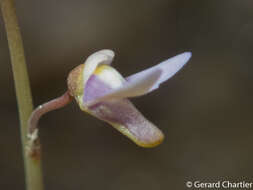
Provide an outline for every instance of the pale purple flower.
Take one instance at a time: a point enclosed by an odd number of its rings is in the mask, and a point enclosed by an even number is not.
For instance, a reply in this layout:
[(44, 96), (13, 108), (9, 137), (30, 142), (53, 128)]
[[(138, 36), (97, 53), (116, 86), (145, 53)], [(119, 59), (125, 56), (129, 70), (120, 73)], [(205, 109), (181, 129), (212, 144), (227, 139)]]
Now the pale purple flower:
[(114, 52), (110, 50), (101, 50), (88, 57), (84, 64), (81, 65), (72, 71), (68, 78), (69, 89), (70, 93), (74, 96), (81, 109), (102, 120), (110, 124), (122, 133), (127, 136), (137, 144), (144, 147), (152, 147), (161, 143), (164, 137), (163, 133), (153, 124), (146, 119), (135, 107), (128, 99), (129, 98), (144, 95), (158, 89), (159, 85), (169, 79), (187, 63), (191, 56), (190, 52), (183, 53), (162, 62), (152, 67), (145, 70), (124, 78), (112, 67), (110, 65), (114, 57)]

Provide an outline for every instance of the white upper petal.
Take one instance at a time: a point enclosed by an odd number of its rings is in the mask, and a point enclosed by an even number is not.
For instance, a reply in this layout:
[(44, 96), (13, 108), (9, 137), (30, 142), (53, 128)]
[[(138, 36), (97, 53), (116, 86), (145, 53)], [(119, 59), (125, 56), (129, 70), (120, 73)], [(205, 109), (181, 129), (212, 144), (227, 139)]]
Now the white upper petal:
[(140, 72), (127, 77), (126, 80), (129, 81), (133, 81), (137, 79), (140, 75), (144, 75), (147, 72), (151, 72), (149, 71), (157, 69), (159, 68), (162, 72), (162, 73), (158, 80), (154, 84), (152, 88), (150, 88), (148, 92), (150, 92), (158, 88), (160, 84), (164, 82), (170, 78), (184, 66), (188, 61), (191, 57), (191, 53), (190, 52), (187, 52), (180, 54), (164, 61), (159, 64)]
[(89, 78), (93, 73), (99, 64), (106, 64), (110, 65), (113, 60), (114, 56), (115, 55), (113, 51), (108, 49), (103, 49), (105, 50), (101, 50), (94, 53), (88, 57), (84, 64), (85, 64), (83, 74), (83, 84), (85, 85)]
[(119, 87), (115, 89), (113, 89), (109, 92), (100, 97), (98, 97), (94, 100), (84, 103), (88, 106), (91, 106), (99, 102), (109, 100), (117, 99), (121, 99), (129, 97), (134, 97), (143, 95), (148, 93), (158, 88), (160, 84), (164, 82), (170, 78), (184, 66), (190, 58), (191, 57), (191, 53), (190, 52), (186, 52), (178, 55), (160, 63), (160, 64), (157, 65), (135, 74), (128, 77), (127, 77), (125, 82)]
[(133, 97), (140, 96), (148, 92), (150, 88), (154, 87), (153, 86), (157, 81), (160, 77), (162, 72), (159, 68), (157, 68), (144, 73), (135, 77), (135, 80), (129, 81), (124, 81), (124, 83), (119, 87), (115, 89), (113, 89), (109, 92), (100, 97), (98, 97), (92, 101), (86, 102), (84, 103), (88, 106), (91, 106), (99, 102), (109, 100), (113, 100), (122, 99), (128, 97)]

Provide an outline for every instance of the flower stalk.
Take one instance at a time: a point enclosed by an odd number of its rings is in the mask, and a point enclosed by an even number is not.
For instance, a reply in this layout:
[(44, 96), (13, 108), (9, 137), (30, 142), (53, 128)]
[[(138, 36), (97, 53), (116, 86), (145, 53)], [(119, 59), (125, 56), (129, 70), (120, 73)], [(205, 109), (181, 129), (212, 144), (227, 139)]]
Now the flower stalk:
[(27, 153), (32, 157), (38, 157), (40, 154), (40, 145), (38, 135), (38, 123), (40, 118), (46, 113), (54, 110), (59, 109), (65, 106), (71, 102), (73, 98), (69, 93), (69, 91), (67, 91), (61, 96), (43, 104), (37, 107), (32, 113), (28, 121), (28, 132), (27, 136), (28, 138), (27, 149)]
[(41, 165), (41, 161), (40, 156), (35, 158), (30, 156), (26, 154), (27, 134), (28, 125), (27, 124), (28, 119), (33, 109), (32, 98), (28, 75), (24, 53), (22, 38), (18, 24), (15, 8), (14, 1), (12, 0), (0, 0), (0, 4), (8, 40), (9, 49), (14, 80), (17, 100), (19, 114), (20, 124), (21, 137), (23, 152), (24, 164), (26, 183), (26, 190), (43, 190), (42, 172)]

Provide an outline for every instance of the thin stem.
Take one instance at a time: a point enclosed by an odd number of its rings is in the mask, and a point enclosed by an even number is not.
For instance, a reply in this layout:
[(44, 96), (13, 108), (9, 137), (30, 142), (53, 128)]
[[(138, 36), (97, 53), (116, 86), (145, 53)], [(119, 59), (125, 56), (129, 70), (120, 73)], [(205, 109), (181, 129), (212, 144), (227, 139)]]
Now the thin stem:
[(41, 152), (39, 139), (38, 136), (38, 124), (39, 120), (45, 113), (61, 108), (65, 106), (72, 101), (73, 97), (70, 95), (68, 91), (61, 96), (52, 100), (37, 107), (32, 113), (29, 119), (28, 124), (28, 136), (27, 134), (28, 139), (27, 146), (26, 145), (27, 152), (29, 156), (35, 158), (40, 157)]
[(32, 113), (29, 119), (28, 124), (29, 122), (28, 132), (28, 136), (31, 141), (36, 141), (36, 140), (38, 137), (38, 122), (41, 117), (42, 116), (46, 113), (63, 107), (70, 103), (71, 102), (73, 98), (69, 93), (68, 91), (61, 96), (43, 104), (37, 107)]
[(24, 161), (25, 165), (26, 183), (26, 190), (43, 190), (42, 174), (41, 163), (40, 157), (36, 159), (27, 155), (25, 149), (27, 142), (26, 133), (27, 135), (27, 122), (30, 115), (33, 109), (32, 98), (29, 81), (26, 65), (25, 59), (22, 39), (17, 20), (14, 2), (13, 0), (0, 0), (0, 4), (6, 30), (8, 41), (11, 60), (12, 67), (14, 78), (16, 94), (18, 106), (20, 122), (21, 137), (22, 143)]

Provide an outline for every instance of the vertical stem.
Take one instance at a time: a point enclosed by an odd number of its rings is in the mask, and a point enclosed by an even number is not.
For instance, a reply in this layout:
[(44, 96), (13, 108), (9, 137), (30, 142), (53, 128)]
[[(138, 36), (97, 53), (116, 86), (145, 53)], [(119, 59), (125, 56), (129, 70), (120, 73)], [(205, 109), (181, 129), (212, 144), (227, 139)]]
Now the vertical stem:
[(40, 157), (33, 158), (28, 155), (25, 148), (27, 143), (27, 122), (30, 115), (33, 109), (31, 92), (30, 87), (26, 64), (25, 59), (23, 45), (20, 31), (18, 25), (15, 9), (14, 0), (0, 0), (0, 4), (6, 29), (9, 47), (10, 54), (13, 73), (14, 77), (16, 94), (19, 112), (20, 123), (21, 127), (21, 136), (23, 152), (24, 162), (25, 166), (26, 184), (27, 190), (43, 190), (41, 163)]

